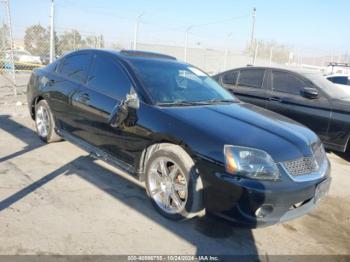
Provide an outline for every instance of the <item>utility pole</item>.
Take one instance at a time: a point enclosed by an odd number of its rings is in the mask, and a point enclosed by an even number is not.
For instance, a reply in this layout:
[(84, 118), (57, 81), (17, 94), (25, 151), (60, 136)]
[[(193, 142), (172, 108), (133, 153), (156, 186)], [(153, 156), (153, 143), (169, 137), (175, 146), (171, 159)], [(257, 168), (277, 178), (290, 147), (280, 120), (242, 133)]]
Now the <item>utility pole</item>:
[[(54, 30), (54, 0), (51, 0), (51, 6), (50, 23), (50, 60), (49, 60), (51, 64), (54, 60), (55, 54), (55, 47)], [(75, 34), (74, 36), (74, 42), (75, 40)]]
[(134, 50), (138, 49), (137, 48), (138, 35), (139, 27), (140, 20), (141, 18), (144, 14), (145, 13), (141, 13), (137, 18), (135, 23), (134, 34), (133, 49)]
[(227, 35), (226, 42), (225, 54), (224, 63), (224, 69), (225, 71), (227, 67), (228, 55), (229, 39), (230, 39), (232, 35), (232, 33), (230, 33)]
[(185, 37), (184, 53), (184, 61), (187, 62), (188, 45), (188, 36), (189, 32), (192, 28), (192, 26), (190, 26), (186, 28)]
[(272, 63), (273, 52), (273, 49), (274, 48), (270, 47), (270, 51), (269, 62), (270, 67)]
[(258, 41), (255, 46), (255, 49), (253, 57), (253, 62), (252, 63), (254, 67), (256, 60), (258, 52), (258, 48), (259, 46)]
[(253, 48), (254, 34), (255, 28), (256, 12), (256, 8), (253, 8), (252, 17), (252, 27), (251, 36), (250, 43), (250, 47)]

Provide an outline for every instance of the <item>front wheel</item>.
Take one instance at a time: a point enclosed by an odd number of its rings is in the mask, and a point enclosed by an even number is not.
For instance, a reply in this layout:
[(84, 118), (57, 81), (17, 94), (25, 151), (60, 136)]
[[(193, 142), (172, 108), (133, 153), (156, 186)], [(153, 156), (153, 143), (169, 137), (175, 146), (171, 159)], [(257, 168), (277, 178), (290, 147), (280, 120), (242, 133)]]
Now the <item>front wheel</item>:
[(55, 130), (55, 124), (52, 113), (48, 104), (45, 100), (41, 100), (36, 104), (35, 109), (35, 119), (36, 129), (39, 136), (44, 142), (49, 143), (54, 142), (62, 140), (61, 139), (58, 135)]
[(181, 147), (174, 145), (169, 145), (158, 150), (154, 153), (147, 162), (146, 169), (146, 186), (147, 192), (156, 210), (164, 216), (174, 220), (187, 219), (195, 216), (203, 211), (202, 198), (203, 185), (200, 177), (195, 170), (193, 161), (185, 151)]

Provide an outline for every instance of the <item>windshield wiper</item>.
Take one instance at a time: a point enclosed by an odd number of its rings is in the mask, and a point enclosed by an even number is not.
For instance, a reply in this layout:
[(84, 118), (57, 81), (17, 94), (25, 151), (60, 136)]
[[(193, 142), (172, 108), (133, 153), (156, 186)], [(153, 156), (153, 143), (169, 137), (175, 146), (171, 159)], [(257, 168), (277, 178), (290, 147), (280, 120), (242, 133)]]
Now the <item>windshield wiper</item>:
[(210, 103), (232, 103), (236, 102), (235, 100), (231, 99), (210, 99), (212, 100), (205, 101), (203, 102)]
[(210, 104), (209, 102), (205, 101), (173, 101), (175, 102), (161, 103), (157, 103), (157, 105), (162, 106), (183, 106), (200, 105), (205, 105)]
[(209, 105), (219, 103), (233, 103), (237, 101), (230, 99), (210, 99), (212, 100), (202, 101), (177, 101), (165, 103), (157, 103), (157, 105), (162, 106), (184, 106), (201, 105)]

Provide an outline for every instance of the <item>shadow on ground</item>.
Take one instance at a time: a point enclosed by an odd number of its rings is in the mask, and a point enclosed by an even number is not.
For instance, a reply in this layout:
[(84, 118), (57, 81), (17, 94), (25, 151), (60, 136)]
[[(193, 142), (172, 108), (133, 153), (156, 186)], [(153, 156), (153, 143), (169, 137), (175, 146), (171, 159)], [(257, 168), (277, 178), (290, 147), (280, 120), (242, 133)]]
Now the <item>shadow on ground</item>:
[[(142, 227), (142, 221), (143, 217), (150, 219), (196, 247), (198, 255), (208, 254), (219, 255), (237, 254), (244, 255), (257, 255), (257, 250), (251, 230), (244, 228), (236, 228), (225, 221), (209, 215), (201, 218), (198, 218), (183, 222), (175, 222), (167, 219), (158, 214), (152, 206), (146, 195), (145, 189), (132, 180), (119, 175), (96, 163), (96, 160), (88, 156), (81, 156), (45, 175), (40, 179), (25, 187), (13, 194), (0, 201), (0, 212), (26, 197), (34, 191), (48, 183), (59, 176), (66, 176), (71, 175), (78, 176), (118, 200), (137, 211), (140, 215), (140, 227)], [(14, 158), (29, 152), (34, 149), (39, 147), (46, 146), (31, 129), (27, 128), (9, 117), (9, 116), (0, 116), (0, 128), (14, 136), (27, 144), (22, 150), (4, 157), (0, 159), (0, 163), (4, 161), (8, 161)], [(123, 184), (122, 190), (119, 190)]]

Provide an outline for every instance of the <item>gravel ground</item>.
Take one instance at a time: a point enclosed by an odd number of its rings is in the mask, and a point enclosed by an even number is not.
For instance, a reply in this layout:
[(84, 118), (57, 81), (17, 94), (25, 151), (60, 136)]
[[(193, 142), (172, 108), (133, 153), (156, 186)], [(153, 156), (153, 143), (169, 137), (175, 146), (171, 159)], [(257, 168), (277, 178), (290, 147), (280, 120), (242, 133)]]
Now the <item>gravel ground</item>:
[(319, 207), (311, 213), (301, 218), (284, 224), (258, 229), (235, 228), (223, 221), (209, 217), (195, 219), (185, 222), (172, 222), (162, 217), (154, 210), (146, 196), (144, 186), (126, 174), (100, 161), (94, 160), (77, 147), (67, 142), (60, 142), (47, 145), (41, 142), (34, 131), (34, 124), (30, 119), (25, 101), (24, 86), (19, 88), (19, 95), (16, 99), (12, 94), (11, 86), (1, 83), (0, 89), (0, 255), (9, 254), (177, 254), (256, 254), (264, 255), (283, 254), (316, 254), (321, 255), (350, 254), (350, 155), (331, 153), (327, 154), (331, 161), (333, 181), (329, 196), (321, 202)]

